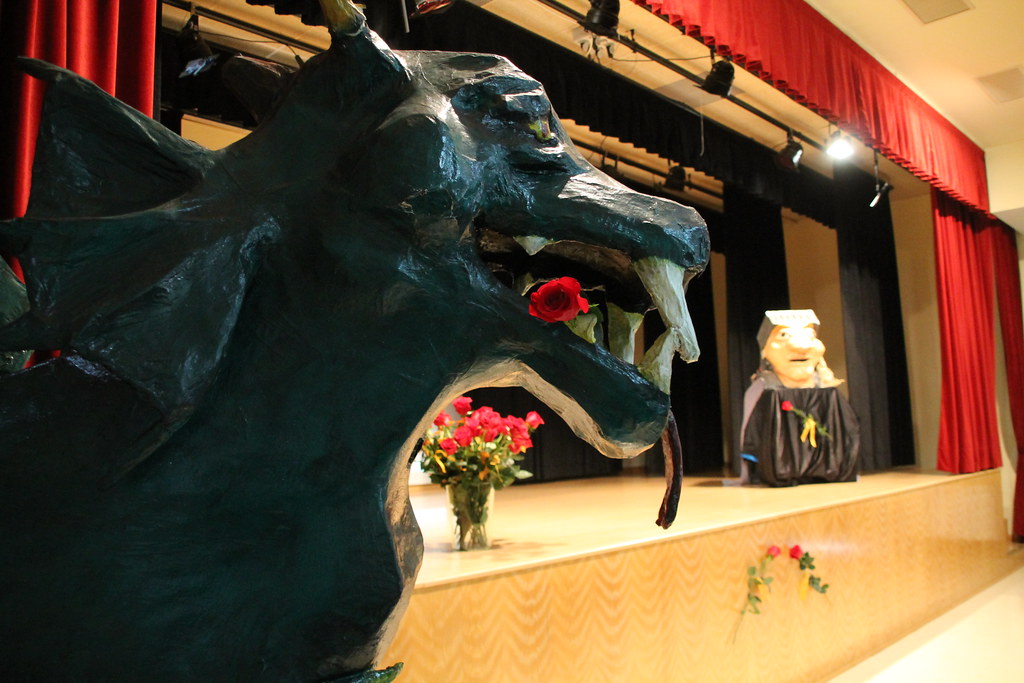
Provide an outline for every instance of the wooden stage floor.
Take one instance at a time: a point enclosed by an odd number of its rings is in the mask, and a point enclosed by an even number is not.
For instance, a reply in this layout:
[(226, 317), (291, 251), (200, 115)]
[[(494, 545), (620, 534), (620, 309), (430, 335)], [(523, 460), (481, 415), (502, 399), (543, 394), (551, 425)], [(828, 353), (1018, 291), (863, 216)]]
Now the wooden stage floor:
[(954, 475), (922, 472), (912, 468), (862, 475), (858, 482), (809, 485), (785, 488), (723, 486), (723, 478), (684, 477), (677, 519), (667, 531), (654, 524), (665, 488), (664, 479), (629, 475), (510, 487), (495, 494), (496, 501), (487, 527), (494, 547), (484, 552), (452, 552), (446, 493), (438, 486), (417, 486), (410, 495), (424, 538), (425, 556), (416, 585), (423, 588), (627, 548), (810, 512), (897, 493), (952, 480)]
[[(906, 469), (862, 476), (859, 481), (783, 488), (722, 486), (722, 479), (685, 477), (677, 520), (667, 532), (654, 524), (665, 486), (662, 479), (628, 476), (511, 487), (499, 493), (488, 526), (494, 549), (469, 552), (452, 552), (445, 495), (439, 487), (415, 487), (411, 501), (424, 534), (425, 556), (407, 611), (381, 664), (405, 661), (402, 683), (550, 683), (741, 682), (780, 683), (823, 681), (880, 650), (1024, 565), (1024, 554), (1009, 542), (998, 470), (957, 476)], [(827, 594), (799, 598), (800, 568), (784, 554), (771, 565), (772, 587), (759, 614), (740, 615), (747, 595), (747, 571), (771, 545), (800, 545), (815, 557), (815, 574), (831, 585)]]

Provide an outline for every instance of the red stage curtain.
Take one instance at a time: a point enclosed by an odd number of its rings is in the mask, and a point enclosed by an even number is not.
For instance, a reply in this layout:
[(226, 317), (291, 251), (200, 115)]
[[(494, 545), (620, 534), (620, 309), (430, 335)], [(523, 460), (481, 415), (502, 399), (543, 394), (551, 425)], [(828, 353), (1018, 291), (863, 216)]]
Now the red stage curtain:
[(154, 103), (156, 23), (158, 0), (21, 0), (14, 3), (4, 3), (0, 39), (4, 44), (4, 93), (14, 112), (13, 122), (2, 131), (11, 154), (4, 159), (3, 218), (23, 216), (28, 201), (35, 142), (44, 88), (42, 83), (21, 73), (13, 63), (13, 57), (20, 55), (38, 58), (69, 69), (95, 82), (105, 90), (148, 115), (152, 115)]
[[(0, 216), (5, 219), (24, 215), (29, 199), (35, 144), (45, 85), (22, 73), (13, 62), (17, 56), (34, 57), (69, 69), (93, 81), (103, 89), (151, 117), (154, 109), (156, 31), (158, 0), (20, 0), (0, 4), (0, 49), (2, 53), (0, 80), (6, 111), (0, 126), (0, 134), (9, 153), (0, 158)], [(7, 258), (13, 271), (22, 278), (21, 267), (16, 258)]]
[(955, 473), (973, 472), (1000, 466), (1001, 462), (995, 406), (994, 295), (991, 251), (986, 231), (993, 221), (932, 189), (933, 203), (942, 373), (938, 469)]
[(1017, 447), (1017, 472), (1013, 519), (1013, 532), (1015, 537), (1024, 539), (1024, 316), (1022, 312), (1021, 284), (1016, 236), (1013, 230), (1002, 224), (996, 224), (989, 231), (995, 268), (996, 286), (1004, 351), (1011, 416)]
[(701, 40), (806, 106), (813, 109), (939, 189), (977, 209), (988, 211), (987, 178), (983, 151), (842, 32), (802, 0), (633, 0), (636, 4), (648, 6), (693, 37)]

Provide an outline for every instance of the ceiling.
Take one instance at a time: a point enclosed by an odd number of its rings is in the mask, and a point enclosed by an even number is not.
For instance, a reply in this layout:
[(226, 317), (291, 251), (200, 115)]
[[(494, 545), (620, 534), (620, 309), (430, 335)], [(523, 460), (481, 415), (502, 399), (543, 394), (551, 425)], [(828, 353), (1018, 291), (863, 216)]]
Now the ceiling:
[(914, 3), (933, 6), (964, 4), (972, 8), (926, 24), (901, 0), (805, 0), (862, 47), (983, 149), (1024, 140), (1024, 96), (1006, 102), (995, 102), (979, 82), (979, 78), (1010, 71), (1003, 78), (1007, 85), (1024, 84), (1024, 4), (1022, 0), (936, 0)]
[[(977, 78), (1024, 66), (1024, 0), (805, 0), (856, 41), (984, 149), (1024, 141), (1024, 97), (998, 104), (987, 94)], [(753, 75), (737, 68), (733, 95), (749, 107), (704, 93), (685, 73), (702, 79), (710, 70), (710, 53), (703, 44), (686, 36), (659, 17), (628, 0), (621, 1), (619, 32), (622, 42), (597, 39), (580, 28), (578, 21), (590, 7), (589, 0), (466, 0), (569, 49), (580, 52), (648, 88), (655, 90), (775, 150), (785, 144), (787, 127), (806, 136), (804, 165), (831, 176), (833, 160), (819, 149), (830, 131), (828, 122)], [(303, 26), (296, 17), (274, 15), (270, 8), (249, 6), (242, 0), (200, 0), (195, 6), (269, 29), (286, 37), (323, 48), (329, 41), (325, 28)], [(606, 152), (624, 165), (618, 170), (643, 182), (657, 182), (671, 164), (668, 160), (569, 123), (567, 127), (574, 138)], [(929, 193), (928, 186), (891, 162), (881, 159), (880, 174), (895, 186), (893, 200)], [(932, 5), (968, 3), (974, 8), (925, 24), (905, 3)], [(237, 48), (253, 53), (256, 46), (269, 57), (288, 62), (296, 51), (307, 59), (308, 53), (267, 41), (258, 44), (239, 32)], [(188, 15), (188, 2), (164, 0), (164, 26), (181, 27)], [(205, 18), (201, 26), (205, 32), (221, 33), (218, 43), (231, 42), (222, 35), (238, 31)], [(872, 151), (859, 144), (853, 162), (870, 171), (874, 160)], [(694, 181), (713, 191), (719, 187), (713, 179), (696, 176)], [(686, 198), (704, 204), (715, 204), (712, 194)], [(606, 160), (600, 152), (588, 152), (595, 165)]]

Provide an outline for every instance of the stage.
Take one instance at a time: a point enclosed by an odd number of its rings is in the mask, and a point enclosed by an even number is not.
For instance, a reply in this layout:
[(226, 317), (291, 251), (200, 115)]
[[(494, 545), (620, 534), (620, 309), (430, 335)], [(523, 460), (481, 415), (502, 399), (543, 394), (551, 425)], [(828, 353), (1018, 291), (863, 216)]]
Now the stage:
[[(499, 493), (488, 526), (494, 549), (467, 553), (452, 553), (444, 493), (439, 487), (415, 487), (411, 499), (424, 534), (425, 556), (409, 609), (382, 664), (405, 661), (402, 682), (511, 682), (822, 681), (877, 651), (1024, 564), (1024, 552), (1013, 552), (1002, 512), (999, 471), (957, 476), (903, 470), (862, 476), (859, 482), (776, 488), (722, 486), (722, 479), (685, 478), (676, 524), (664, 532), (654, 522), (664, 489), (663, 479), (627, 476), (512, 487)], [(830, 586), (827, 593), (798, 598), (799, 567), (785, 554), (772, 562), (768, 573), (774, 580), (759, 614), (739, 615), (747, 596), (747, 570), (772, 545), (799, 545), (817, 559), (814, 573)]]

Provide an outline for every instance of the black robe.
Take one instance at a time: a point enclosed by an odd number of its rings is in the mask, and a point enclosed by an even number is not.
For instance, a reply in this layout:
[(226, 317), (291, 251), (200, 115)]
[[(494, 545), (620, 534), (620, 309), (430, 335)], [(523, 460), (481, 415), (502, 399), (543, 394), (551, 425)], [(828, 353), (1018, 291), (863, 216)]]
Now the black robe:
[[(761, 390), (753, 405), (743, 430), (742, 453), (754, 455), (757, 459), (758, 473), (762, 482), (770, 486), (789, 486), (811, 483), (856, 481), (860, 439), (858, 421), (848, 401), (835, 387), (799, 389), (783, 387), (758, 386), (756, 381), (747, 394)], [(806, 421), (795, 412), (782, 410), (783, 401), (789, 401), (797, 409), (811, 416), (828, 431), (828, 438), (818, 431), (816, 438), (817, 446), (812, 446), (810, 438), (800, 441)]]

